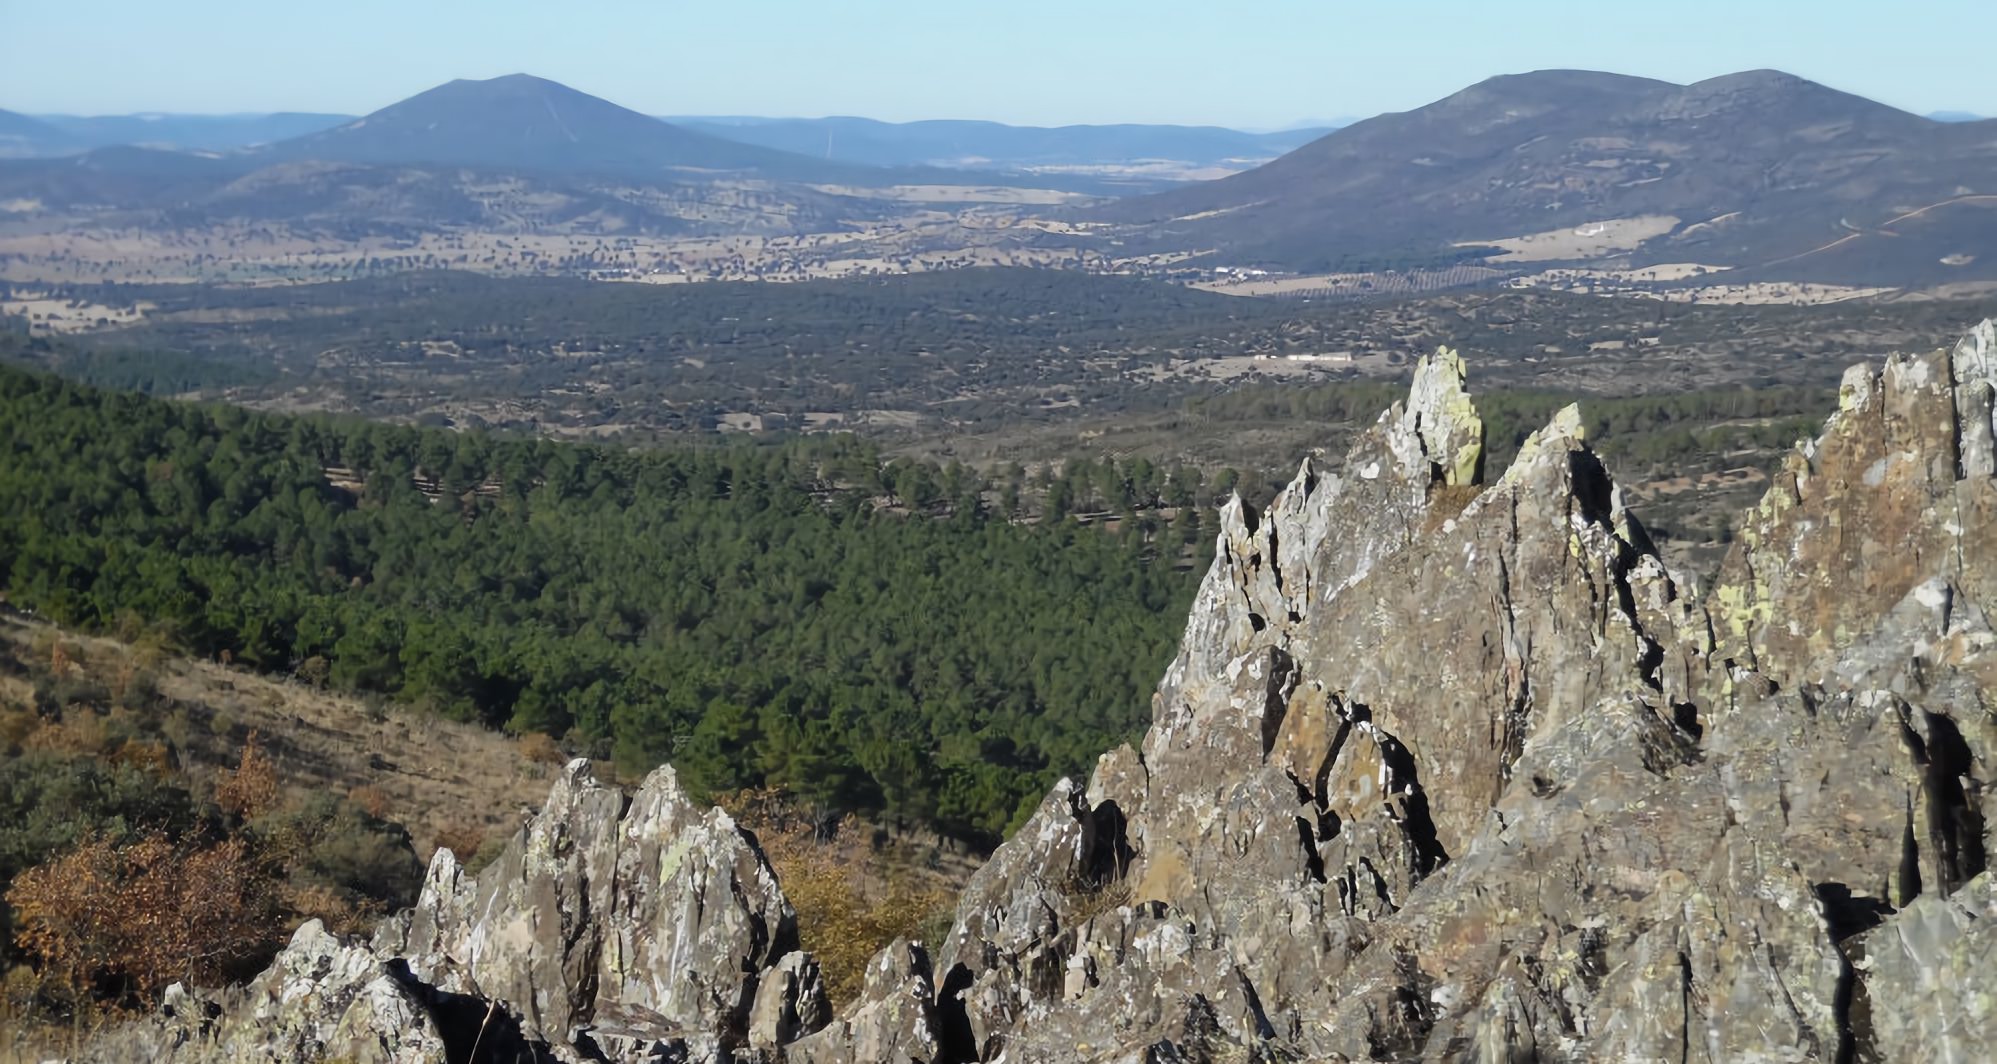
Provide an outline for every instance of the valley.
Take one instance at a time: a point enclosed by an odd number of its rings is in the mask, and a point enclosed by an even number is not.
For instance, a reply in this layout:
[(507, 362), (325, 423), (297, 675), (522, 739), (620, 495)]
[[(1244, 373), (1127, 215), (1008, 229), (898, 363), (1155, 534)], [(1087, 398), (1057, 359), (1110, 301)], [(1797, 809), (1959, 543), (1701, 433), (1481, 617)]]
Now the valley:
[[(440, 266), (490, 274), (648, 281), (809, 280), (1013, 264), (1163, 279), (1233, 294), (1341, 299), (1496, 286), (1560, 288), (1703, 303), (1813, 303), (1937, 291), (1959, 295), (1997, 291), (1997, 194), (1983, 184), (1997, 168), (1997, 120), (1939, 123), (1777, 72), (1755, 71), (1684, 85), (1575, 70), (1495, 77), (1424, 107), (1286, 139), (1186, 130), (850, 127), (858, 145), (847, 159), (795, 151), (837, 132), (840, 122), (696, 121), (683, 128), (527, 75), (450, 83), (336, 128), (207, 157), (132, 147), (99, 148), (71, 157), (0, 160), (0, 278), (23, 283), (300, 283)], [(1084, 176), (1135, 164), (1166, 148), (1245, 167), (1219, 179), (1130, 184)], [(979, 138), (1013, 168), (979, 171), (923, 161), (959, 136)], [(1271, 162), (1210, 153), (1256, 143), (1295, 148)], [(494, 122), (521, 130), (503, 145), (476, 132)], [(1104, 155), (1092, 164), (1076, 153), (1091, 137)]]
[[(1449, 10), (1004, 8), (671, 5), (214, 11), (194, 7), (100, 18), (45, 4), (1, 19), (0, 226), (0, 1063), (807, 1064), (1073, 1062), (1989, 1060), (1997, 1049), (1997, 879), (1988, 867), (1997, 795), (1997, 145), (1997, 100), (1915, 20), (1739, 8), (1717, 30), (1686, 14), (1509, 6)], [(1997, 26), (1964, 6), (1936, 25), (1978, 41)], [(1643, 76), (1569, 67), (1612, 52)]]

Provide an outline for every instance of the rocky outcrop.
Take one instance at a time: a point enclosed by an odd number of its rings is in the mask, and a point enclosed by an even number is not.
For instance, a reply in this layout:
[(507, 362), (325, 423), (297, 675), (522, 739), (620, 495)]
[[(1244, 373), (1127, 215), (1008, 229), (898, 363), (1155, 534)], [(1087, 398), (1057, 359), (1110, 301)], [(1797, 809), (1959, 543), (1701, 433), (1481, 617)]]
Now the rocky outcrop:
[(1169, 1059), (1788, 1060), (1988, 1059), (1997, 1053), (1990, 1017), (1987, 845), (1997, 668), (1987, 616), (1997, 597), (1996, 336), (1987, 322), (1953, 350), (1852, 371), (1824, 434), (1792, 455), (1709, 595), (1697, 596), (1667, 569), (1567, 410), (1533, 436), (1506, 472), (1485, 485), (1463, 362), (1447, 349), (1420, 363), (1409, 400), (1384, 414), (1332, 471), (1307, 463), (1265, 512), (1228, 505), (1216, 554), (1141, 745), (1105, 754), (1086, 786), (1064, 782), (970, 885), (933, 979), (958, 1059), (1137, 1061)]
[(651, 774), (632, 796), (595, 780), (585, 760), (568, 765), (539, 813), (527, 822), (495, 863), (470, 878), (447, 849), (434, 857), (416, 906), (381, 924), (369, 943), (341, 941), (309, 922), (266, 972), (242, 990), (207, 1001), (177, 990), (160, 1020), (99, 1043), (97, 1060), (292, 1061), (332, 1058), (362, 1062), (493, 1060), (725, 1060), (756, 1055), (815, 1030), (829, 1019), (815, 964), (796, 948), (795, 918), (754, 841), (720, 811), (691, 804), (668, 766)]
[(106, 1054), (180, 1060), (449, 1060), (480, 1059), (775, 1061), (1656, 1060), (1997, 1060), (1997, 891), (1987, 867), (1997, 684), (1997, 328), (1986, 322), (1952, 350), (1851, 371), (1824, 432), (1790, 456), (1706, 595), (1670, 573), (1567, 409), (1529, 439), (1504, 474), (1487, 481), (1464, 361), (1446, 349), (1419, 363), (1408, 400), (1384, 413), (1334, 468), (1307, 462), (1266, 511), (1228, 504), (1216, 552), (1141, 742), (1105, 753), (1087, 782), (1064, 781), (973, 879), (942, 942), (898, 942), (872, 962), (861, 998), (833, 1017), (777, 884), (751, 841), (720, 812), (693, 807), (664, 768), (628, 800), (574, 764), (498, 863), (472, 879), (441, 853), (416, 907), (356, 944), (309, 924), (257, 982), (216, 999), (175, 994), (161, 1020), (106, 1044)]

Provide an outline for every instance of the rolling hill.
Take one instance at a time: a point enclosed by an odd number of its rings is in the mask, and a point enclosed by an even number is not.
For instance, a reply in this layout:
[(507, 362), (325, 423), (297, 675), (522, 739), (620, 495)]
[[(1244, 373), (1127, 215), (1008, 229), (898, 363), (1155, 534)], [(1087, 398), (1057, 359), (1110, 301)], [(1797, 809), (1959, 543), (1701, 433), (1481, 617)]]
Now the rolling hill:
[(75, 150), (116, 146), (136, 146), (185, 151), (225, 152), (279, 141), (320, 131), (354, 120), (351, 115), (293, 112), (202, 115), (198, 114), (148, 113), (92, 116), (42, 115), (39, 120), (67, 135)]
[[(1688, 85), (1587, 71), (1545, 71), (1490, 79), (1423, 108), (1360, 121), (1254, 170), (1221, 180), (1106, 205), (1092, 217), (1133, 227), (1129, 239), (1150, 247), (1216, 251), (1215, 259), (1302, 271), (1379, 268), (1485, 257), (1506, 265), (1589, 262), (1635, 265), (1688, 262), (1750, 269), (1765, 275), (1903, 284), (1992, 275), (1997, 255), (1986, 254), (1997, 225), (1997, 122), (1940, 123), (1776, 71), (1746, 72)], [(1868, 252), (1895, 245), (1885, 267)]]
[(68, 134), (44, 121), (11, 111), (0, 110), (0, 159), (41, 157), (80, 149)]

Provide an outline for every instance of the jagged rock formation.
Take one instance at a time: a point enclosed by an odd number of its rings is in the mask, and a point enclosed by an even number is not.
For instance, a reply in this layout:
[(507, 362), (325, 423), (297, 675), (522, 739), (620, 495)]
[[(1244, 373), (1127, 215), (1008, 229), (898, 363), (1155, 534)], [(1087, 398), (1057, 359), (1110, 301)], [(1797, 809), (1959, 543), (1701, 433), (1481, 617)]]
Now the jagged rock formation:
[(568, 765), (543, 807), (479, 877), (466, 876), (448, 849), (437, 852), (415, 907), (383, 923), (368, 943), (338, 941), (315, 922), (303, 926), (269, 969), (241, 991), (208, 1001), (175, 991), (159, 1023), (125, 1031), (96, 1045), (93, 1060), (433, 1062), (479, 1060), (725, 1059), (759, 1041), (768, 1048), (824, 1024), (827, 1010), (815, 963), (796, 949), (795, 916), (753, 840), (720, 810), (697, 808), (683, 794), (670, 766), (652, 773), (632, 796), (596, 781), (585, 760)]
[(1305, 465), (1264, 514), (1228, 506), (1219, 549), (1141, 747), (1106, 754), (1085, 788), (1064, 784), (973, 883), (936, 965), (937, 1009), (959, 1059), (1136, 1061), (1169, 1059), (1796, 1060), (1988, 1059), (1997, 1054), (1993, 888), (1985, 867), (1997, 668), (1986, 612), (1997, 600), (1996, 329), (1986, 322), (1953, 350), (1851, 371), (1824, 436), (1796, 452), (1708, 596), (1698, 597), (1666, 569), (1567, 411), (1532, 438), (1503, 476), (1478, 491), (1480, 427), (1453, 352), (1422, 362), (1408, 403), (1387, 412), (1333, 474)]
[(1479, 423), (1458, 356), (1445, 350), (1419, 364), (1409, 400), (1386, 412), (1334, 471), (1306, 464), (1265, 513), (1234, 503), (1143, 742), (1106, 753), (1085, 785), (1064, 781), (970, 883), (947, 941), (895, 944), (872, 963), (861, 1000), (832, 1018), (783, 898), (752, 843), (718, 812), (692, 809), (665, 768), (629, 804), (573, 765), (540, 815), (475, 883), (440, 854), (418, 905), (362, 944), (339, 942), (311, 924), (251, 987), (219, 1002), (177, 994), (144, 1047), (170, 1059), (465, 1060), (480, 1026), (517, 1058), (774, 1061), (1637, 1060), (1980, 1060), (1997, 1058), (1997, 888), (1986, 868), (1997, 709), (1997, 326), (1985, 322), (1953, 350), (1851, 371), (1824, 434), (1791, 456), (1707, 595), (1684, 586), (1664, 565), (1567, 410), (1532, 437), (1503, 475), (1484, 483)]

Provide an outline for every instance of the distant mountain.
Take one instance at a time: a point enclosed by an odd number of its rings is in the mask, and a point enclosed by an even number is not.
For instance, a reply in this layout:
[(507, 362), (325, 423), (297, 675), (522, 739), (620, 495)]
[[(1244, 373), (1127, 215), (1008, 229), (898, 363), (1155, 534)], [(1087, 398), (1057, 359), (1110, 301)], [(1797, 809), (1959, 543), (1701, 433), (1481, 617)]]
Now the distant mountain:
[(28, 200), (53, 210), (75, 208), (144, 210), (173, 205), (204, 195), (241, 174), (241, 166), (231, 161), (183, 153), (121, 146), (62, 156), (6, 160), (0, 163), (0, 200)]
[(656, 178), (692, 172), (748, 172), (764, 177), (800, 180), (842, 180), (853, 176), (849, 170), (804, 157), (682, 128), (545, 79), (518, 74), (486, 80), (455, 80), (342, 125), (267, 146), (256, 157), (274, 161), (315, 161), (380, 165), (447, 165), (473, 168)]
[(68, 135), (79, 150), (122, 145), (194, 151), (230, 151), (314, 133), (353, 120), (350, 115), (280, 112), (210, 115), (155, 113), (91, 116), (45, 115), (37, 118)]
[(1634, 264), (1692, 262), (1865, 281), (1890, 271), (1874, 262), (1896, 236), (1894, 284), (1917, 262), (1923, 280), (1990, 274), (1997, 265), (1997, 122), (1942, 124), (1776, 71), (1747, 72), (1687, 85), (1586, 71), (1544, 71), (1490, 79), (1418, 110), (1378, 116), (1337, 131), (1260, 168), (1225, 179), (1105, 205), (1094, 217), (1133, 226), (1125, 246), (1217, 251), (1213, 260), (1309, 271), (1431, 264), (1485, 254), (1494, 242), (1547, 233), (1533, 243), (1508, 245), (1509, 262), (1611, 260)]
[(1046, 127), (1017, 126), (985, 121), (937, 120), (895, 123), (852, 117), (774, 119), (749, 117), (673, 117), (666, 120), (680, 127), (746, 143), (825, 159), (877, 166), (931, 166), (1006, 169), (1131, 166), (1151, 162), (1168, 162), (1200, 167), (1267, 160), (1298, 147), (1330, 131), (1322, 128), (1258, 134), (1219, 127), (1129, 124)]
[(57, 158), (0, 160), (0, 203), (26, 203), (45, 217), (174, 230), (244, 222), (285, 224), (336, 241), (382, 235), (406, 237), (442, 229), (548, 233), (612, 233), (635, 236), (784, 232), (875, 220), (892, 207), (860, 197), (830, 194), (802, 185), (773, 186), (745, 199), (738, 190), (695, 183), (647, 182), (587, 174), (503, 174), (445, 166), (392, 166), (310, 160), (282, 161), (237, 154), (215, 156), (120, 146)]
[(11, 111), (0, 110), (0, 159), (36, 158), (82, 150), (83, 146), (79, 145), (64, 131), (44, 121)]
[(1930, 112), (1926, 117), (1934, 121), (1949, 123), (1973, 122), (1983, 120), (1983, 116), (1968, 112), (1951, 110)]
[[(519, 75), (484, 81), (454, 81), (356, 120), (268, 145), (229, 152), (193, 153), (124, 146), (79, 151), (66, 156), (0, 159), (0, 202), (16, 213), (54, 217), (80, 213), (132, 225), (186, 228), (238, 221), (292, 224), (341, 239), (386, 233), (401, 236), (443, 228), (646, 235), (812, 232), (906, 213), (901, 192), (876, 197), (862, 190), (900, 185), (1018, 185), (1085, 192), (1124, 191), (1131, 185), (1089, 175), (1012, 175), (939, 168), (886, 168), (812, 158), (690, 131), (542, 79)], [(22, 155), (47, 156), (51, 138), (75, 138), (45, 123), (9, 115)], [(768, 185), (753, 190), (719, 179), (751, 178)]]

